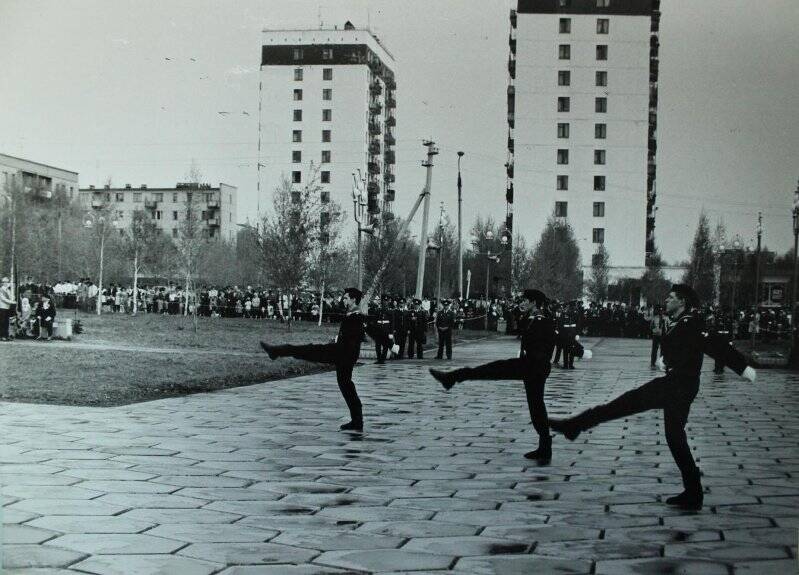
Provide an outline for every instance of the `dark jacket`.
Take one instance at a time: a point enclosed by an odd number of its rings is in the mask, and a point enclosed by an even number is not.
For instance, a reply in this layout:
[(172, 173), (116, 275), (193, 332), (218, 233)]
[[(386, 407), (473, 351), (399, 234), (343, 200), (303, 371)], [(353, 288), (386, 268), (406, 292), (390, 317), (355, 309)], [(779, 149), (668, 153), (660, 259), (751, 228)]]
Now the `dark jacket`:
[(527, 317), (522, 317), (520, 321), (521, 339), (521, 357), (530, 359), (535, 365), (545, 366), (549, 366), (550, 362), (556, 342), (556, 335), (555, 324), (552, 318), (541, 314)]
[(56, 309), (51, 300), (48, 310), (43, 309), (43, 305), (41, 302), (38, 306), (35, 313), (40, 322), (44, 322), (48, 316), (53, 320), (54, 320), (56, 316)]
[(453, 328), (455, 323), (455, 316), (454, 312), (450, 309), (446, 310), (442, 309), (436, 316), (436, 327), (440, 330), (448, 330)]
[(725, 338), (705, 330), (704, 322), (690, 312), (685, 312), (676, 319), (663, 336), (661, 346), (667, 374), (690, 379), (698, 379), (701, 371), (704, 353), (715, 359), (720, 359), (734, 371), (740, 375), (747, 366), (744, 356), (733, 347), (732, 343)]
[(336, 342), (338, 350), (337, 356), (342, 359), (350, 360), (354, 363), (357, 361), (364, 336), (366, 334), (377, 342), (384, 346), (391, 347), (392, 341), (383, 330), (380, 329), (366, 317), (358, 311), (345, 316), (342, 320)]

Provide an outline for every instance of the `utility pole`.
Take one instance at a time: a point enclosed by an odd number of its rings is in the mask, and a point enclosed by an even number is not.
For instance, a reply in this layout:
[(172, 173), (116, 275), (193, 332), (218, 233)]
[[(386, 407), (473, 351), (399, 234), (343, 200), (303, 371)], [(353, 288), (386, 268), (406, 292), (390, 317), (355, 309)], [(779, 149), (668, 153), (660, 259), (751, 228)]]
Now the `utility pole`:
[(461, 151), (458, 151), (458, 178), (457, 182), (458, 194), (458, 296), (462, 298), (463, 296), (463, 262), (462, 258), (463, 254), (462, 249), (462, 182), (460, 166), (461, 159), (465, 153)]
[(433, 156), (438, 154), (439, 150), (435, 146), (434, 141), (423, 141), (423, 145), (427, 147), (427, 159), (422, 165), (427, 168), (426, 178), (426, 182), (424, 190), (424, 201), (422, 227), (420, 238), (420, 247), (417, 271), (417, 281), (415, 297), (422, 300), (423, 294), (423, 286), (425, 266), (425, 261), (427, 245), (427, 232), (432, 178)]
[(437, 306), (441, 301), (441, 281), (442, 267), (443, 245), (443, 229), (444, 207), (444, 203), (441, 201), (440, 208), (439, 224), (438, 245), (438, 259), (437, 282), (437, 289), (436, 293), (437, 301)]
[(760, 277), (761, 242), (762, 232), (762, 212), (758, 212), (757, 238), (756, 267), (754, 293), (754, 300), (755, 306), (753, 320), (754, 318), (754, 325), (752, 331), (752, 352), (755, 352), (756, 338), (756, 332), (759, 324), (758, 319), (759, 314), (758, 310), (760, 295), (759, 291)]

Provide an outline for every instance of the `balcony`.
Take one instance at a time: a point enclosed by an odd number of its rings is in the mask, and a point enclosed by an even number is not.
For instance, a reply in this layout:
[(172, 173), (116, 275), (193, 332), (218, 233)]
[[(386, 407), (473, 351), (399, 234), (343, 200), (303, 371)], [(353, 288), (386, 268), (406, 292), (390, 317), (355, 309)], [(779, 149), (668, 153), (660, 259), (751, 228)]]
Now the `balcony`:
[(392, 146), (396, 144), (396, 140), (393, 135), (389, 132), (388, 131), (385, 135), (384, 140), (386, 145), (388, 146)]
[(516, 63), (515, 59), (511, 58), (509, 58), (508, 63), (508, 70), (511, 78), (515, 80), (516, 70)]
[(370, 174), (375, 175), (379, 174), (381, 170), (380, 167), (379, 163), (375, 162), (369, 162), (367, 166), (369, 175)]
[(208, 208), (214, 209), (218, 209), (220, 207), (220, 203), (219, 200), (209, 200), (207, 203)]
[(510, 20), (511, 26), (515, 28), (517, 25), (517, 14), (516, 10), (510, 10)]
[(367, 201), (367, 210), (369, 214), (380, 214), (380, 209), (378, 201), (376, 197), (370, 197)]
[(291, 194), (291, 200), (292, 204), (300, 204), (302, 199), (302, 196), (300, 191), (292, 191)]
[(39, 188), (41, 189), (36, 189), (34, 190), (35, 194), (35, 198), (36, 197), (40, 199), (51, 199), (52, 197), (52, 191), (48, 189), (43, 189)]
[(379, 102), (377, 103), (372, 103), (369, 107), (369, 111), (370, 115), (374, 116), (379, 115), (382, 111), (382, 106)]
[(374, 59), (369, 61), (368, 65), (371, 70), (376, 73), (379, 73), (382, 67), (382, 65), (380, 61), (376, 59)]
[(159, 203), (155, 200), (151, 199), (147, 199), (146, 201), (145, 199), (144, 205), (145, 209), (154, 210), (157, 208), (158, 204)]
[(510, 34), (509, 37), (509, 45), (511, 53), (516, 54), (516, 38), (512, 35), (514, 34)]
[(213, 227), (219, 227), (220, 225), (220, 219), (217, 217), (213, 218), (209, 218), (207, 221), (208, 226)]
[(331, 216), (330, 212), (328, 212), (324, 211), (320, 213), (320, 225), (324, 227), (329, 225), (331, 220)]
[(392, 222), (395, 218), (395, 215), (391, 212), (386, 210), (383, 214), (383, 221), (386, 223)]
[(513, 204), (514, 196), (514, 190), (513, 183), (512, 183), (507, 187), (506, 192), (506, 202), (509, 204)]
[(392, 109), (396, 108), (396, 100), (393, 96), (389, 96), (386, 100), (386, 106), (387, 108)]
[(379, 185), (376, 181), (371, 181), (367, 186), (367, 190), (368, 194), (373, 195), (377, 194), (379, 191)]
[(378, 95), (382, 94), (382, 87), (380, 83), (376, 81), (370, 85), (370, 93), (373, 95)]
[(369, 145), (368, 150), (369, 154), (374, 155), (379, 155), (381, 152), (381, 146), (379, 141), (375, 141), (373, 140)]
[(380, 134), (382, 132), (382, 128), (380, 124), (376, 122), (370, 122), (368, 128), (369, 134), (374, 135)]
[(390, 172), (386, 172), (384, 175), (384, 181), (388, 183), (394, 183), (396, 179), (394, 174)]
[(395, 153), (392, 149), (392, 151), (386, 151), (384, 156), (384, 160), (386, 164), (390, 165), (395, 164)]
[(508, 124), (511, 129), (515, 129), (515, 113), (513, 112), (508, 112)]
[(511, 162), (507, 164), (507, 175), (510, 179), (514, 177), (514, 166), (513, 162)]
[(322, 191), (320, 195), (321, 204), (329, 204), (330, 202), (330, 192), (328, 191)]
[(387, 202), (391, 202), (395, 201), (395, 190), (391, 189), (387, 189), (384, 194), (384, 201)]
[(507, 147), (509, 152), (513, 153), (514, 151), (515, 143), (513, 138), (512, 137), (508, 137), (507, 142)]
[(395, 90), (396, 88), (396, 83), (393, 77), (392, 77), (385, 80), (386, 89), (389, 90)]
[(386, 125), (390, 127), (392, 127), (396, 126), (396, 118), (393, 116), (389, 116), (386, 120)]

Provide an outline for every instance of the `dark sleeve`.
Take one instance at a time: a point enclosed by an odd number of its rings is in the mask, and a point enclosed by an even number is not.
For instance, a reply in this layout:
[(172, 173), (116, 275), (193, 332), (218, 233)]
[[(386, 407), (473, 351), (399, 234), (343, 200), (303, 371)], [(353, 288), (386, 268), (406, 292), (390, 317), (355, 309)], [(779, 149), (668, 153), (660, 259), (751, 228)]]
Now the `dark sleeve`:
[(393, 340), (391, 340), (385, 332), (385, 330), (379, 329), (376, 324), (370, 321), (365, 326), (365, 330), (366, 334), (376, 342), (382, 346), (391, 347), (393, 344)]
[(733, 343), (729, 341), (724, 337), (712, 332), (704, 332), (702, 335), (702, 349), (705, 354), (716, 360), (720, 360), (737, 374), (741, 375), (748, 365), (745, 357), (734, 347)]

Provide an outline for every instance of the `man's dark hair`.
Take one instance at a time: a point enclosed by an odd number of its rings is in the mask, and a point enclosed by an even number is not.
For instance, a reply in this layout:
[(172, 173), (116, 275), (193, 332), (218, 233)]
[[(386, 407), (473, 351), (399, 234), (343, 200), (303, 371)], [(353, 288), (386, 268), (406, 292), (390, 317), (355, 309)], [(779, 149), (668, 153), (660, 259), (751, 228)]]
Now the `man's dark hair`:
[(542, 308), (546, 305), (547, 299), (545, 295), (542, 291), (535, 289), (526, 289), (523, 293), (523, 298), (534, 302), (538, 308)]
[(674, 284), (671, 288), (671, 292), (675, 293), (679, 298), (684, 300), (687, 308), (692, 308), (700, 306), (700, 301), (698, 296), (693, 288), (686, 284)]
[(354, 300), (356, 304), (360, 304), (363, 295), (362, 291), (354, 287), (344, 289), (344, 294), (348, 295), (352, 299)]

